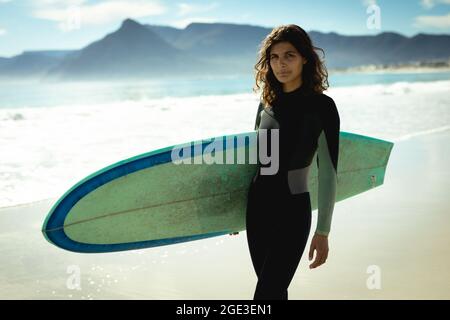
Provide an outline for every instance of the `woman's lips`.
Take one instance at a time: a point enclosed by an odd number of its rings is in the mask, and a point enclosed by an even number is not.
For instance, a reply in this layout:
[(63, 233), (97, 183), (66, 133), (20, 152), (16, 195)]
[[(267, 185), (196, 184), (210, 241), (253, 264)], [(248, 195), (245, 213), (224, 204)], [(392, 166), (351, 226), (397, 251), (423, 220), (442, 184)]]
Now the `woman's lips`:
[(289, 72), (285, 72), (283, 73), (279, 73), (280, 76), (285, 76), (289, 74)]

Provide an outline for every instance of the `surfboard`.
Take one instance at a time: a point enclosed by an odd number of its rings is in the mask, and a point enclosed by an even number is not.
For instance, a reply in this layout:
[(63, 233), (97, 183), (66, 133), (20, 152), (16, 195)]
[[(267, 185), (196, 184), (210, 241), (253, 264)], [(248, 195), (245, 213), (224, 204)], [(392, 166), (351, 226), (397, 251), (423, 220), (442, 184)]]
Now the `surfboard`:
[[(142, 154), (117, 162), (90, 175), (77, 183), (60, 197), (50, 210), (43, 224), (42, 231), (48, 241), (60, 248), (78, 253), (102, 253), (155, 247), (237, 233), (246, 229), (245, 218), (248, 188), (257, 171), (256, 157), (257, 143), (257, 131), (247, 132), (199, 140), (167, 147)], [(393, 146), (392, 142), (352, 133), (340, 132), (337, 193), (336, 202), (343, 200), (382, 185), (389, 157)], [(313, 165), (308, 179), (312, 210), (317, 210), (318, 173), (317, 166)]]

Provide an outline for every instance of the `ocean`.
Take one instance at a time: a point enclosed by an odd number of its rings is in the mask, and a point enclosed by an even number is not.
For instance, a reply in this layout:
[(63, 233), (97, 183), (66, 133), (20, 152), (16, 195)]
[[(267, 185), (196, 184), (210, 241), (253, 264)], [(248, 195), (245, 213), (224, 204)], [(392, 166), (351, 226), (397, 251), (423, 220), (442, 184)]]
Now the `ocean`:
[[(224, 236), (160, 247), (102, 254), (80, 254), (59, 249), (46, 241), (41, 232), (42, 223), (53, 204), (70, 187), (89, 174), (120, 160), (163, 147), (198, 139), (253, 130), (259, 97), (251, 91), (254, 80), (250, 77), (166, 82), (116, 83), (2, 83), (0, 89), (0, 299), (251, 299), (257, 282), (248, 250), (245, 231), (233, 236)], [(448, 168), (450, 130), (450, 73), (352, 74), (331, 75), (328, 95), (335, 100), (341, 118), (341, 130), (370, 136), (395, 142), (382, 186), (335, 204), (330, 238), (330, 252), (326, 263), (316, 269), (308, 269), (307, 247), (289, 288), (289, 299), (448, 299), (450, 294), (448, 286), (450, 255), (448, 226), (450, 222), (448, 191), (450, 172)], [(318, 216), (314, 210), (310, 239)], [(372, 282), (376, 275), (379, 282), (375, 288)]]
[[(0, 208), (19, 205), (58, 197), (80, 180), (93, 172), (121, 160), (152, 150), (198, 139), (248, 131), (253, 129), (259, 98), (252, 90), (255, 81), (252, 76), (164, 81), (122, 82), (70, 82), (64, 83), (0, 82)], [(325, 93), (335, 100), (341, 119), (341, 130), (370, 136), (395, 142), (415, 136), (450, 129), (450, 72), (410, 73), (397, 73), (342, 73), (330, 74), (330, 88)]]

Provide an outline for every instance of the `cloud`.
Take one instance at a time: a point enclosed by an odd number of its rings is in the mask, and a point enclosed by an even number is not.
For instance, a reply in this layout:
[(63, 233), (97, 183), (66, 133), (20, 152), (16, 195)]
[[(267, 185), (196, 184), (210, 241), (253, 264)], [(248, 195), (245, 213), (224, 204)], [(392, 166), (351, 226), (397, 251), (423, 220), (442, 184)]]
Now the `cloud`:
[(5, 35), (7, 32), (5, 29), (0, 28), (0, 36)]
[(195, 22), (206, 23), (212, 23), (217, 22), (217, 19), (216, 18), (206, 17), (200, 17), (196, 18), (192, 17), (193, 18), (189, 18), (178, 20), (169, 24), (172, 26), (178, 28), (184, 28), (191, 23)]
[(429, 27), (441, 29), (446, 29), (450, 28), (450, 12), (449, 14), (441, 16), (419, 16), (415, 18), (414, 26), (417, 27)]
[(366, 7), (373, 5), (377, 5), (377, 0), (362, 0), (362, 4)]
[(56, 8), (58, 7), (62, 8), (72, 6), (83, 5), (81, 4), (87, 3), (87, 0), (31, 0), (32, 5), (37, 8), (46, 9)]
[(86, 0), (33, 0), (34, 9), (33, 16), (37, 18), (57, 22), (60, 29), (67, 32), (67, 23), (74, 20), (79, 20), (79, 24), (83, 26), (88, 25), (99, 25), (123, 20), (126, 18), (137, 18), (163, 14), (167, 8), (155, 1), (133, 0), (114, 0), (92, 4), (88, 4)]
[(430, 9), (436, 5), (439, 4), (450, 4), (450, 0), (421, 0), (421, 4), (424, 8), (429, 9)]
[[(217, 18), (207, 17), (202, 17), (197, 15), (199, 14), (209, 12), (219, 7), (218, 3), (214, 2), (207, 5), (196, 5), (185, 3), (181, 3), (177, 4), (178, 10), (177, 15), (185, 18), (174, 21), (170, 25), (177, 28), (184, 28), (191, 23), (195, 22), (204, 23), (210, 23), (217, 22)], [(196, 13), (197, 17), (192, 17), (191, 15)], [(190, 16), (188, 17), (185, 16)]]
[(178, 5), (177, 3), (178, 9), (178, 14), (179, 16), (183, 16), (191, 14), (196, 14), (210, 11), (218, 7), (218, 3), (212, 3), (208, 5), (194, 5), (186, 3), (179, 3)]

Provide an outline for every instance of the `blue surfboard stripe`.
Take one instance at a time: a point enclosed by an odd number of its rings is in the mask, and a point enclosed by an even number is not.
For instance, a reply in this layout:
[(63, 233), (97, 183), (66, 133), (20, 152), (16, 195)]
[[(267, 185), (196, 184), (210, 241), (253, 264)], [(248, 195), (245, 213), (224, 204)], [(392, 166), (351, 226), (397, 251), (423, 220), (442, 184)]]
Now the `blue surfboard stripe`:
[[(196, 240), (223, 235), (231, 233), (230, 230), (206, 234), (155, 240), (116, 244), (94, 244), (82, 243), (74, 241), (67, 236), (64, 231), (63, 226), (67, 215), (73, 206), (82, 198), (97, 188), (113, 180), (131, 173), (157, 165), (167, 163), (172, 161), (171, 154), (171, 150), (155, 154), (118, 165), (82, 183), (71, 191), (68, 195), (64, 197), (54, 209), (43, 231), (51, 242), (60, 247), (72, 251), (86, 253), (95, 253), (120, 251), (152, 247)], [(233, 144), (235, 148), (243, 146), (242, 139), (237, 138), (241, 136), (245, 136), (244, 143), (247, 147), (250, 141), (247, 136), (249, 133), (237, 134), (233, 136)], [(202, 154), (211, 141), (202, 142)], [(194, 155), (195, 149), (196, 141), (191, 147), (191, 155)], [(182, 154), (181, 158), (184, 159), (190, 156)], [(230, 136), (223, 136), (217, 138), (226, 138), (230, 139)], [(225, 139), (223, 139), (223, 148), (225, 149)]]

